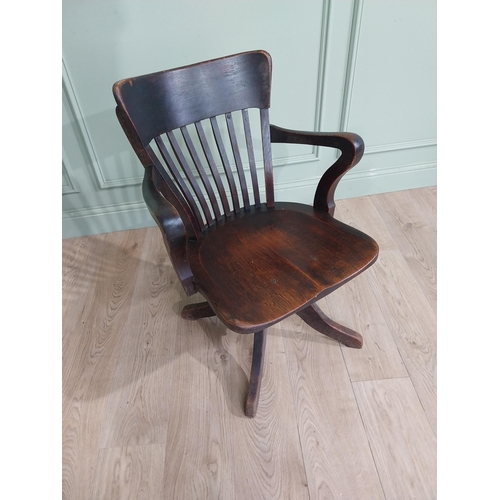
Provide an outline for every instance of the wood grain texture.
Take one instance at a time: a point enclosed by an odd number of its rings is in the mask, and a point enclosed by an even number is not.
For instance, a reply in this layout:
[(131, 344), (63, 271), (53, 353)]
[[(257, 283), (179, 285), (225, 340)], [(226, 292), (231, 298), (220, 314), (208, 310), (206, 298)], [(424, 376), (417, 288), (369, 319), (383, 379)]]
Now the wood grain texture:
[(81, 300), (88, 296), (92, 296), (102, 275), (109, 271), (108, 263), (102, 259), (95, 259), (95, 255), (105, 252), (106, 246), (106, 235), (98, 235), (85, 238), (76, 238), (64, 240), (62, 245), (64, 266), (62, 276), (62, 285), (64, 292), (62, 303), (62, 313), (65, 319), (63, 331), (63, 341), (70, 341), (70, 333), (79, 327), (83, 321), (88, 320), (89, 307), (85, 308), (86, 300)]
[(144, 356), (122, 356), (115, 364), (115, 371), (107, 400), (100, 440), (100, 448), (127, 447), (154, 444), (165, 444), (167, 440), (167, 411), (169, 403), (168, 392), (168, 385), (164, 382), (171, 379), (171, 356), (161, 356), (144, 353)]
[[(365, 334), (363, 350), (347, 349), (312, 329), (295, 315), (269, 329), (259, 407), (254, 420), (243, 415), (250, 371), (253, 336), (231, 332), (215, 317), (186, 322), (180, 315), (184, 306), (204, 300), (198, 293), (187, 298), (169, 260), (159, 230), (152, 228), (67, 240), (63, 243), (63, 397), (62, 426), (63, 460), (62, 469), (63, 499), (87, 500), (96, 498), (207, 499), (375, 499), (434, 498), (435, 486), (435, 314), (394, 239), (392, 231), (404, 230), (393, 218), (382, 219), (371, 197), (339, 201), (336, 215), (361, 230), (369, 228), (381, 247), (380, 261), (318, 304), (336, 320)], [(426, 190), (426, 206), (432, 207), (432, 190)], [(386, 204), (398, 199), (387, 194)]]
[[(234, 441), (235, 497), (247, 500), (256, 498), (309, 500), (309, 489), (296, 420), (292, 390), (289, 382), (285, 350), (280, 326), (268, 328), (267, 333), (265, 363), (260, 396), (259, 409), (254, 419), (241, 418), (241, 406), (235, 407), (236, 418), (231, 419), (231, 434)], [(250, 371), (252, 348), (252, 336), (240, 335), (229, 331), (224, 342), (231, 357), (235, 369), (244, 371), (246, 381)], [(231, 382), (233, 392), (241, 393), (241, 382), (236, 386)], [(243, 383), (243, 397), (245, 393), (245, 383)], [(232, 381), (233, 377), (227, 376), (228, 381)]]
[[(119, 233), (89, 240), (95, 252), (92, 259), (85, 259), (79, 264), (82, 275), (84, 269), (89, 269), (89, 294), (85, 289), (85, 279), (81, 283), (80, 293), (72, 286), (74, 309), (83, 311), (75, 328), (67, 332), (63, 355), (62, 389), (63, 401), (62, 415), (63, 423), (62, 435), (63, 475), (63, 498), (89, 498), (92, 475), (96, 464), (100, 433), (104, 425), (103, 418), (107, 402), (102, 396), (110, 392), (118, 359), (117, 353), (121, 331), (127, 318), (138, 265), (138, 255), (141, 244), (140, 231)], [(92, 278), (91, 269), (99, 259), (95, 256), (100, 255), (99, 270)], [(73, 316), (67, 311), (65, 316)]]
[[(437, 374), (436, 367), (437, 346), (436, 333), (436, 314), (391, 235), (391, 230), (400, 225), (393, 220), (384, 221), (373, 203), (367, 202), (363, 211), (356, 211), (346, 208), (343, 214), (355, 227), (365, 227), (370, 223), (370, 229), (379, 242), (381, 250), (377, 263), (364, 277), (369, 279), (370, 286), (400, 354), (434, 430), (437, 424), (436, 409)], [(369, 197), (371, 202), (381, 195)], [(393, 205), (397, 206), (396, 197)]]
[[(391, 252), (381, 258), (372, 286), (377, 290), (377, 300), (391, 329), (392, 335), (401, 354), (406, 367), (430, 421), (435, 429), (437, 424), (436, 417), (437, 380), (436, 361), (437, 352), (436, 331), (436, 315), (421, 291), (410, 270), (405, 265), (404, 258), (398, 252)], [(380, 297), (380, 293), (385, 293), (387, 298), (384, 302)], [(378, 279), (383, 281), (377, 285)]]
[(227, 445), (231, 440), (228, 405), (226, 397), (223, 366), (225, 362), (225, 354), (217, 342), (220, 332), (210, 318), (197, 322), (183, 321), (175, 331), (175, 354), (172, 364), (172, 374), (166, 383), (170, 385), (165, 396), (168, 402), (165, 418), (167, 423), (166, 461), (163, 473), (163, 490), (164, 498), (173, 499), (235, 498), (233, 493), (234, 485), (233, 452), (232, 447)]
[(314, 329), (345, 346), (356, 349), (361, 349), (363, 344), (363, 338), (359, 333), (332, 320), (327, 316), (323, 312), (316, 303), (315, 303), (296, 313), (305, 322)]
[(437, 186), (418, 189), (413, 189), (405, 191), (408, 197), (414, 205), (421, 217), (425, 219), (427, 225), (435, 231), (437, 227)]
[[(343, 324), (350, 326), (363, 335), (364, 344), (362, 350), (355, 350), (341, 347), (350, 377), (352, 381), (405, 377), (408, 373), (401, 357), (386, 320), (378, 304), (371, 282), (376, 279), (374, 267), (362, 274), (324, 299), (325, 310), (330, 316)], [(369, 223), (372, 228), (373, 215), (378, 221), (378, 214), (374, 209), (372, 201), (369, 197), (361, 197), (350, 200), (341, 200), (337, 203), (336, 216), (345, 222), (359, 228), (365, 228)], [(390, 235), (385, 227), (378, 224), (373, 224), (373, 231), (377, 236), (381, 255), (389, 250), (396, 248)]]
[(263, 331), (254, 333), (254, 342), (252, 356), (252, 362), (249, 380), (249, 384), (248, 393), (245, 405), (245, 415), (251, 418), (253, 418), (257, 412), (260, 395), (260, 389), (262, 380), (267, 332)]
[(113, 87), (113, 94), (119, 108), (124, 110), (127, 118), (132, 121), (142, 142), (145, 146), (155, 137), (163, 133), (210, 117), (214, 117), (235, 110), (249, 108), (269, 108), (270, 101), (271, 60), (269, 54), (263, 51), (253, 51), (226, 57), (147, 75), (125, 79), (115, 83)]
[(248, 111), (247, 109), (242, 109), (242, 116), (245, 136), (246, 150), (248, 157), (251, 177), (253, 190), (254, 204), (257, 207), (261, 207), (260, 198), (258, 178), (257, 174), (251, 129)]
[(201, 332), (196, 334), (196, 323), (189, 323), (194, 330), (189, 334), (177, 339), (176, 348), (185, 353), (173, 361), (178, 380), (170, 392), (171, 405), (168, 411), (168, 438), (166, 454), (170, 458), (165, 465), (164, 488), (166, 498), (223, 498), (234, 499), (271, 498), (308, 498), (304, 469), (295, 421), (290, 388), (287, 384), (287, 374), (281, 338), (271, 330), (268, 340), (265, 368), (266, 377), (262, 381), (259, 411), (254, 419), (249, 419), (242, 414), (247, 393), (253, 344), (251, 336), (242, 336), (230, 331), (221, 330), (221, 323), (214, 319), (200, 320)]
[(363, 335), (363, 349), (356, 350), (341, 346), (343, 355), (351, 381), (372, 380), (407, 376), (408, 372), (401, 357), (388, 325), (378, 305), (377, 300), (370, 285), (370, 276), (361, 275), (357, 279), (353, 280), (337, 291), (324, 299), (324, 309), (330, 316), (335, 318), (342, 324), (349, 325)]
[(417, 207), (408, 196), (407, 192), (398, 192), (392, 194), (389, 201), (388, 195), (384, 194), (374, 197), (374, 203), (380, 215), (386, 224), (408, 265), (433, 309), (437, 312), (437, 285), (436, 256), (437, 251), (436, 232), (435, 226), (430, 227), (420, 213)]
[(92, 363), (87, 360), (82, 360), (81, 366), (75, 367), (71, 370), (74, 381), (71, 387), (66, 387), (63, 391), (62, 426), (62, 499), (67, 500), (72, 499), (76, 500), (90, 498), (90, 490), (92, 482), (93, 472), (97, 465), (97, 457), (100, 445), (100, 436), (104, 423), (104, 418), (107, 402), (105, 398), (94, 397), (95, 391), (104, 393), (110, 390), (117, 358), (100, 357)]
[(436, 498), (436, 438), (409, 378), (387, 380), (356, 382), (353, 386), (373, 454), (384, 490), (386, 500), (422, 499), (431, 500)]
[(228, 328), (241, 333), (251, 333), (264, 329), (337, 288), (343, 283), (353, 278), (376, 261), (378, 246), (369, 236), (331, 218), (328, 214), (317, 212), (311, 207), (293, 203), (277, 203), (275, 209), (255, 210), (239, 218), (230, 219), (213, 230), (209, 228), (201, 241), (190, 241), (187, 246), (187, 255), (196, 278), (196, 287), (205, 296), (220, 319)]
[[(357, 134), (345, 132), (333, 133), (302, 132), (271, 126), (269, 120), (272, 62), (266, 51), (251, 51), (158, 72), (124, 79), (112, 85), (119, 120), (134, 150), (142, 161), (144, 151), (150, 158), (150, 166), (146, 165), (143, 188), (146, 204), (162, 232), (173, 264), (187, 293), (200, 292), (221, 321), (231, 330), (241, 333), (261, 332), (299, 310), (306, 322), (326, 334), (358, 347), (363, 344), (359, 334), (332, 321), (313, 309), (304, 309), (362, 272), (376, 261), (378, 244), (368, 236), (333, 219), (334, 191), (342, 176), (362, 158), (365, 143)], [(271, 142), (297, 143), (338, 148), (342, 153), (320, 178), (314, 199), (314, 208), (307, 205), (275, 202)], [(251, 205), (233, 114), (242, 110), (247, 149), (251, 146), (247, 108), (257, 108), (259, 112), (266, 196), (266, 206)], [(214, 204), (216, 198), (187, 128), (196, 129), (210, 167), (213, 171), (200, 121), (209, 122), (225, 175), (226, 190), (232, 195), (232, 213), (222, 219), (212, 206), (213, 216), (207, 202)], [(251, 175), (254, 189), (258, 178), (254, 169)], [(233, 172), (229, 155), (234, 159), (237, 173)], [(250, 170), (256, 166), (249, 153)], [(249, 415), (257, 410), (249, 403)], [(184, 231), (179, 231), (181, 220)], [(220, 179), (216, 172), (215, 183)], [(200, 175), (195, 177), (195, 167)]]
[(99, 452), (92, 482), (91, 494), (88, 498), (94, 500), (149, 500), (162, 498), (162, 477), (165, 454), (164, 446), (158, 445), (150, 446), (137, 446), (113, 448), (103, 448)]
[(166, 253), (164, 244), (157, 228), (142, 229), (139, 234), (142, 239), (142, 247), (138, 257), (137, 278), (129, 292), (131, 301), (126, 322), (120, 334), (118, 356), (123, 357), (136, 357), (141, 356), (144, 361), (150, 356), (173, 356), (173, 342), (176, 328), (183, 322), (179, 314), (181, 301), (188, 303), (195, 301), (195, 298), (187, 300), (183, 290), (177, 286), (177, 277)]
[(340, 150), (341, 154), (338, 158), (323, 174), (318, 184), (314, 197), (314, 207), (319, 210), (329, 213), (333, 216), (335, 208), (335, 190), (343, 176), (360, 161), (364, 153), (364, 142), (360, 136), (354, 133), (346, 132), (333, 133), (323, 132), (309, 132), (286, 129), (272, 125), (271, 128), (271, 142), (286, 143), (305, 144), (335, 148)]
[(338, 498), (357, 498), (384, 499), (383, 493), (351, 385), (338, 343), (317, 333), (296, 316), (291, 316), (280, 324), (283, 333), (288, 369), (294, 400), (297, 422), (306, 469), (310, 499)]

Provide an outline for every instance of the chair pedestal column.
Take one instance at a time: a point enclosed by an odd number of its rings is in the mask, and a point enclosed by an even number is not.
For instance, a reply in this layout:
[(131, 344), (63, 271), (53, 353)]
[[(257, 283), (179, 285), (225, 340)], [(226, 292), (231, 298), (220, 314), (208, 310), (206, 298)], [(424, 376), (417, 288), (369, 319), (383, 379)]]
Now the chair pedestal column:
[(245, 415), (248, 417), (253, 418), (257, 411), (259, 401), (263, 367), (267, 331), (261, 331), (254, 333), (254, 342), (251, 368), (248, 393), (245, 408)]
[[(314, 329), (323, 334), (349, 347), (361, 349), (364, 340), (360, 334), (335, 322), (326, 316), (316, 304), (313, 304), (296, 313), (302, 320)], [(248, 391), (244, 411), (246, 416), (252, 418), (256, 415), (259, 402), (261, 383), (263, 370), (266, 339), (267, 332), (264, 330), (254, 333), (254, 342), (251, 368)], [(207, 301), (199, 303), (191, 304), (184, 307), (181, 313), (182, 318), (193, 321), (203, 318), (215, 316), (215, 313)]]

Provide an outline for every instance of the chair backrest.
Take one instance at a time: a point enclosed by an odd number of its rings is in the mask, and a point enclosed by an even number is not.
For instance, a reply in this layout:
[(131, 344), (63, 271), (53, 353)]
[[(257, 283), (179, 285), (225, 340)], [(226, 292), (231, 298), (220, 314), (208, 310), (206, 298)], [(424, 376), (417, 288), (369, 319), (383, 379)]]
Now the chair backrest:
[[(121, 80), (113, 85), (113, 94), (117, 103), (117, 116), (129, 140), (144, 166), (153, 165), (165, 184), (160, 191), (190, 221), (193, 236), (198, 237), (203, 230), (225, 217), (260, 205), (258, 165), (263, 164), (267, 208), (274, 206), (274, 194), (268, 109), (270, 105), (271, 73), (271, 57), (266, 51), (251, 51), (161, 72)], [(261, 123), (255, 127), (254, 118)], [(256, 148), (260, 142), (263, 149)]]

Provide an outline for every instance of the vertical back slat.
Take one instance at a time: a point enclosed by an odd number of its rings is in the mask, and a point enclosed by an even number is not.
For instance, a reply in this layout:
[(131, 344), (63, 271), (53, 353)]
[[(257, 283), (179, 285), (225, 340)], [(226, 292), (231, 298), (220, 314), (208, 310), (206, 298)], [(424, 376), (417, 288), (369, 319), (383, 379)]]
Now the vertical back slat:
[[(179, 130), (166, 132), (167, 140), (159, 136), (154, 139), (160, 153), (157, 158), (160, 165), (164, 165), (170, 175), (165, 170), (164, 174), (170, 178), (172, 185), (177, 189), (175, 196), (187, 203), (190, 208), (193, 220), (197, 230), (201, 233), (206, 227), (214, 224), (225, 216), (249, 210), (251, 206), (248, 183), (243, 166), (243, 157), (239, 148), (242, 138), (238, 138), (234, 121), (234, 112), (228, 112), (222, 115), (209, 118), (211, 131), (201, 122), (195, 122), (196, 135), (186, 126), (181, 126)], [(269, 119), (268, 108), (260, 109), (260, 121), (266, 197), (266, 205), (270, 208), (275, 207)], [(241, 109), (243, 128), (250, 169), (250, 174), (256, 207), (260, 207), (263, 202), (260, 195), (255, 152), (248, 109)], [(236, 175), (232, 170), (229, 158), (232, 153), (236, 166)], [(226, 120), (227, 131), (219, 123), (223, 115)], [(213, 154), (214, 148), (217, 148), (219, 156)], [(241, 189), (241, 199), (239, 194), (238, 181)], [(227, 181), (221, 170), (221, 162)], [(164, 163), (159, 159), (160, 154)]]
[(248, 111), (247, 109), (242, 109), (242, 113), (244, 129), (247, 151), (249, 162), (251, 177), (254, 195), (255, 205), (256, 207), (260, 207), (260, 197), (258, 181), (256, 169), (255, 157), (253, 148), (253, 144)]
[[(165, 170), (163, 165), (149, 144), (145, 149), (152, 160), (155, 167), (177, 201), (181, 206), (189, 219), (196, 238), (200, 236), (200, 223), (202, 220), (201, 215), (196, 206), (191, 205), (189, 200), (181, 193), (176, 185)], [(170, 163), (167, 158), (171, 159), (164, 145), (160, 146), (155, 138), (155, 140), (166, 163), (173, 177), (176, 178), (176, 175), (173, 171)], [(181, 185), (181, 189), (184, 190), (185, 185)], [(164, 156), (164, 152), (166, 152), (166, 157)], [(163, 146), (164, 151), (161, 150)], [(161, 138), (157, 138), (161, 141)]]
[(237, 169), (238, 176), (240, 183), (242, 194), (244, 209), (247, 210), (250, 208), (249, 196), (248, 195), (248, 190), (242, 163), (241, 156), (239, 150), (232, 114), (230, 112), (225, 114), (226, 122), (228, 129), (231, 146)]
[(197, 205), (191, 193), (185, 183), (166, 147), (161, 137), (154, 137), (155, 142), (159, 149), (162, 156), (174, 179), (180, 187), (185, 198), (195, 215), (199, 225), (199, 229), (204, 228), (205, 224)]
[(196, 122), (195, 125), (200, 142), (202, 146), (203, 151), (209, 165), (211, 173), (214, 180), (219, 193), (225, 215), (229, 216), (231, 212), (225, 190), (216, 164), (214, 159), (210, 148), (201, 122)]
[(233, 208), (235, 213), (240, 213), (240, 206), (236, 187), (234, 179), (229, 162), (222, 139), (219, 127), (217, 122), (216, 117), (212, 117), (210, 120), (217, 146), (223, 165), (226, 175), (230, 190), (233, 203)]
[(174, 135), (173, 131), (167, 132), (167, 136), (174, 151), (176, 157), (197, 198), (202, 208), (208, 225), (211, 225), (214, 221), (211, 213), (204, 196), (188, 164)]
[(195, 165), (200, 176), (209, 198), (216, 219), (219, 220), (222, 218), (218, 204), (216, 199), (215, 194), (209, 180), (204, 167), (195, 148), (189, 132), (186, 127), (181, 127), (181, 132), (191, 157)]
[(274, 196), (273, 169), (272, 164), (272, 159), (270, 135), (269, 115), (267, 107), (263, 109), (260, 109), (261, 127), (261, 133), (263, 150), (264, 170), (266, 193), (266, 203), (269, 208), (275, 207)]

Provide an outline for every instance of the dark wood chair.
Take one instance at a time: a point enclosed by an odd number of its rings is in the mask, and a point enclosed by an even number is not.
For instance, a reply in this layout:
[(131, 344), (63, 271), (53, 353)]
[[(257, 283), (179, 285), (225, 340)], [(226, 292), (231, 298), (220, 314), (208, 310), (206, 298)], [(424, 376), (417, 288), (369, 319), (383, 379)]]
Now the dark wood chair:
[[(245, 414), (252, 418), (257, 411), (267, 328), (296, 313), (314, 329), (349, 347), (362, 348), (362, 335), (327, 318), (315, 303), (375, 263), (379, 248), (372, 238), (334, 218), (334, 192), (343, 174), (359, 162), (364, 150), (363, 140), (354, 133), (314, 133), (288, 130), (269, 124), (271, 57), (264, 51), (252, 51), (151, 74), (121, 80), (113, 86), (117, 117), (135, 152), (145, 168), (143, 194), (148, 207), (162, 234), (173, 265), (187, 295), (199, 292), (207, 301), (185, 306), (181, 316), (189, 321), (216, 315), (224, 325), (235, 332), (254, 334), (254, 349)], [(275, 201), (274, 194), (271, 143), (290, 143), (323, 146), (340, 149), (341, 154), (319, 181), (312, 206), (295, 203)], [(260, 184), (265, 188), (265, 200), (261, 199)]]

